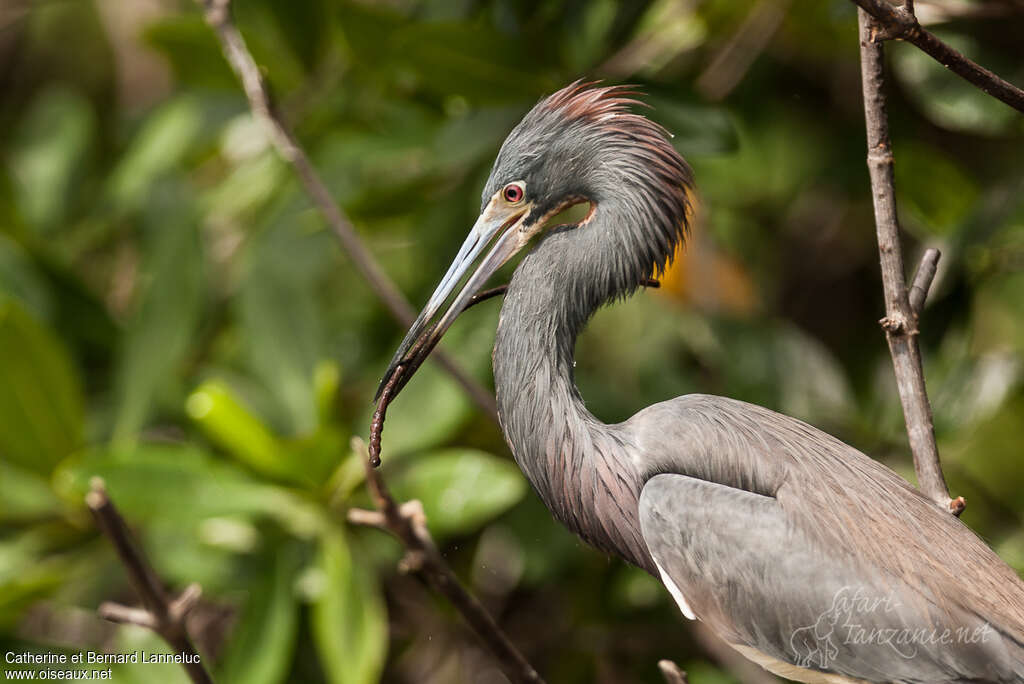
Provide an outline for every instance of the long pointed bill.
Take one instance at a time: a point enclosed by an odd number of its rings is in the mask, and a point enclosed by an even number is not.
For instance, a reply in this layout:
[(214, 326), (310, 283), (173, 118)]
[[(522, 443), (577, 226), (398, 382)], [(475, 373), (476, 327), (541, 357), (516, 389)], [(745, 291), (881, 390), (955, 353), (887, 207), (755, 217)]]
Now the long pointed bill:
[[(492, 275), (525, 245), (533, 231), (521, 229), (531, 207), (521, 206), (514, 209), (496, 206), (496, 201), (492, 200), (477, 220), (444, 277), (406, 335), (394, 356), (377, 390), (375, 401), (379, 399), (384, 389), (399, 372), (390, 393), (393, 397), (408, 380), (461, 312)], [(492, 240), (494, 244), (452, 302), (442, 314), (443, 305), (456, 290), (460, 282)]]

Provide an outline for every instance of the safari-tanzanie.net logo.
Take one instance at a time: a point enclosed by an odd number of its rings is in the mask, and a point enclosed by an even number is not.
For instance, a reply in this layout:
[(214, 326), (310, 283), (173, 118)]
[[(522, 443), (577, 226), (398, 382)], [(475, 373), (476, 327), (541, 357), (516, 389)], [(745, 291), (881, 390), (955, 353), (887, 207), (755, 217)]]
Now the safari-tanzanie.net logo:
[(844, 586), (835, 593), (830, 608), (823, 612), (814, 623), (795, 629), (789, 642), (796, 657), (795, 664), (800, 667), (826, 669), (835, 661), (840, 651), (839, 645), (874, 645), (888, 648), (903, 658), (913, 659), (921, 646), (984, 643), (993, 638), (995, 633), (988, 623), (973, 627), (884, 627), (886, 620), (877, 618), (884, 613), (895, 614), (900, 604), (891, 591), (883, 596), (871, 594), (862, 587)]

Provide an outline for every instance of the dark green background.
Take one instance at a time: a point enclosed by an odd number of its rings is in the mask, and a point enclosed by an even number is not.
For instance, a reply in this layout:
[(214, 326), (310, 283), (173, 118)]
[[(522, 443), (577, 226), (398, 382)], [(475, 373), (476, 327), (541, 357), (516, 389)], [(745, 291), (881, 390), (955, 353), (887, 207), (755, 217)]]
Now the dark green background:
[[(492, 662), (450, 608), (394, 567), (401, 552), (390, 537), (344, 524), (345, 509), (367, 503), (349, 437), (366, 434), (374, 387), (402, 333), (357, 275), (290, 172), (270, 147), (196, 7), (171, 0), (12, 0), (0, 14), (0, 650), (159, 649), (152, 635), (103, 623), (93, 613), (100, 600), (136, 601), (108, 542), (97, 534), (81, 501), (91, 475), (101, 474), (162, 575), (175, 589), (198, 580), (206, 593), (193, 627), (221, 682), (501, 682)], [(864, 151), (855, 8), (845, 0), (761, 3), (462, 0), (358, 2), (236, 0), (237, 21), (285, 113), (367, 245), (415, 305), (424, 302), (474, 219), (490, 162), (507, 131), (538, 97), (581, 76), (640, 84), (696, 173), (700, 203), (691, 247), (662, 288), (601, 311), (579, 343), (577, 377), (591, 410), (611, 422), (650, 403), (695, 390), (740, 397), (804, 418), (913, 476), (888, 355), (877, 321), (883, 311)], [(938, 437), (952, 491), (970, 502), (964, 518), (1019, 571), (1024, 567), (1022, 440), (1024, 436), (1024, 127), (1018, 114), (961, 82), (909, 45), (888, 46), (898, 196), (909, 262), (927, 245), (944, 251), (921, 336)], [(385, 437), (385, 472), (399, 496), (422, 498), (446, 557), (551, 682), (659, 681), (655, 662), (669, 656), (688, 668), (695, 683), (730, 681), (694, 640), (665, 591), (650, 577), (585, 547), (552, 521), (519, 475), (497, 430), (443, 374), (428, 365), (392, 408)], [(1010, 2), (956, 4), (974, 15), (932, 25), (942, 37), (1016, 83), (1024, 83), (1024, 15)], [(468, 312), (446, 338), (445, 349), (485, 385), (499, 303)], [(754, 62), (737, 65), (733, 90), (714, 64), (747, 20), (757, 27), (737, 40)], [(183, 681), (177, 667), (116, 667), (115, 681)], [(937, 16), (946, 5), (917, 2), (922, 19)], [(749, 40), (770, 31), (762, 50)]]

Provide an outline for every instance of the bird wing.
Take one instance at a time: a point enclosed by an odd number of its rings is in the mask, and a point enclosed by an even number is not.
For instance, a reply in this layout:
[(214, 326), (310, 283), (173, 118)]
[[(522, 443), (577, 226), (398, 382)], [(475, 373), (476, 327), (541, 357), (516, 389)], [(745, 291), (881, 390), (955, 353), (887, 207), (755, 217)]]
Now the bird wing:
[[(642, 535), (667, 584), (698, 618), (754, 659), (777, 669), (788, 664), (868, 681), (1024, 681), (1024, 607), (1024, 583), (962, 523), (935, 507), (892, 471), (832, 437), (800, 421), (755, 406), (718, 397), (691, 395), (645, 409), (628, 422), (646, 478), (639, 505)], [(801, 679), (792, 671), (778, 672)]]

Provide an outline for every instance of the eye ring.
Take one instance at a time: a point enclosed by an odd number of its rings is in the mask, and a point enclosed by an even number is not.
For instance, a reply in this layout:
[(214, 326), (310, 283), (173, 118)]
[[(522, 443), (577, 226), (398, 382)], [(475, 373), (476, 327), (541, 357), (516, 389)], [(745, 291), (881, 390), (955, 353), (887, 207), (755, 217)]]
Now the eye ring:
[(506, 185), (502, 191), (502, 196), (508, 203), (515, 204), (521, 202), (525, 195), (525, 190), (521, 184), (512, 182)]

